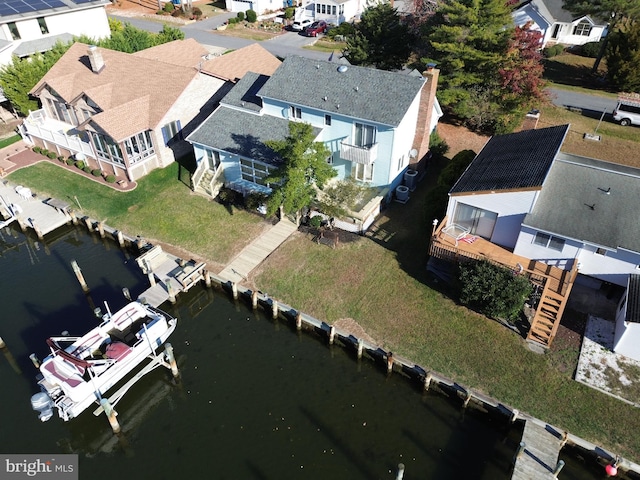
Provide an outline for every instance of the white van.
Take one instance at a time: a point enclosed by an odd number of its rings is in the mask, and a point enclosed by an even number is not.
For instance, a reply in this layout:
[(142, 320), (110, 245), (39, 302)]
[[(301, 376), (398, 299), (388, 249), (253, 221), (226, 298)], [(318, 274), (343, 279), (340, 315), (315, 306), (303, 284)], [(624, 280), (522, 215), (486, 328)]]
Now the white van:
[(635, 93), (633, 94), (620, 94), (618, 98), (618, 103), (613, 113), (613, 118), (623, 126), (634, 125), (640, 125), (640, 94)]

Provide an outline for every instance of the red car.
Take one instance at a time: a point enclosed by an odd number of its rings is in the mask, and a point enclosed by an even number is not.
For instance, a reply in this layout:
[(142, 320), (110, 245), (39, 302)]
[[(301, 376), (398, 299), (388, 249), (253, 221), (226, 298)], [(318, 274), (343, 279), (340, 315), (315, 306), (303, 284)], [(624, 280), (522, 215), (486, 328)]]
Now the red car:
[(316, 21), (312, 23), (312, 24), (305, 28), (303, 32), (305, 36), (309, 36), (314, 37), (321, 33), (326, 33), (327, 29), (327, 23), (324, 21)]

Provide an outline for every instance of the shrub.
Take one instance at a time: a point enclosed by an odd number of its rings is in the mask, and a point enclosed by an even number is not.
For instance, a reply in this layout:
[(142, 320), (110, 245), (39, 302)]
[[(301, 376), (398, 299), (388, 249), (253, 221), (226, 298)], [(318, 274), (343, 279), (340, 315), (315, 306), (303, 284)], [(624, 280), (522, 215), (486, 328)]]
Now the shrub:
[(433, 131), (430, 136), (429, 149), (434, 156), (439, 157), (443, 157), (449, 151), (449, 147), (445, 140), (440, 137), (437, 131)]
[(33, 152), (39, 154), (42, 152), (42, 148), (38, 146), (34, 146), (32, 149)]
[(237, 12), (237, 16), (238, 22), (240, 22), (244, 21), (245, 17), (245, 13), (241, 11), (239, 12)]
[(46, 154), (46, 156), (50, 159), (55, 159), (57, 158), (57, 154), (56, 152), (48, 151)]
[(338, 35), (344, 37), (352, 35), (355, 33), (355, 28), (352, 23), (347, 22), (343, 22), (338, 26), (334, 28), (328, 29), (327, 36), (332, 39)]
[(105, 181), (108, 183), (115, 183), (116, 179), (115, 175), (111, 174), (110, 174), (105, 177)]
[(257, 20), (257, 14), (253, 9), (252, 11), (251, 9), (246, 11), (246, 18), (249, 23), (255, 23)]
[(64, 162), (65, 161), (65, 157), (62, 155), (58, 155), (57, 158), (60, 162)]
[(173, 3), (171, 2), (166, 2), (163, 7), (163, 11), (168, 13), (172, 13), (174, 10), (175, 9)]
[(76, 161), (72, 158), (68, 158), (66, 161), (66, 164), (70, 166), (74, 164), (75, 162)]
[(192, 10), (192, 15), (195, 19), (199, 19), (203, 14), (202, 10), (197, 7), (194, 7)]
[(102, 172), (100, 168), (96, 168), (96, 169), (91, 170), (91, 174), (94, 176), (98, 177), (101, 176)]
[(523, 307), (526, 300), (532, 293), (532, 285), (525, 276), (518, 275), (508, 269), (494, 265), (486, 261), (460, 263), (459, 268), (460, 302), (492, 318), (505, 318), (511, 320), (516, 319)]
[(293, 7), (287, 7), (285, 10), (284, 14), (284, 18), (286, 19), (290, 19), (293, 18), (294, 14), (295, 11)]
[(182, 14), (182, 10), (179, 8), (175, 8), (171, 13), (170, 15), (173, 17), (180, 17)]
[(323, 220), (322, 216), (318, 215), (316, 215), (309, 218), (309, 225), (315, 228), (319, 228), (321, 225)]
[(236, 17), (232, 17), (228, 19), (228, 24), (231, 25), (238, 23), (238, 18)]
[(86, 164), (82, 170), (86, 173), (91, 173), (92, 171), (91, 167), (87, 165)]
[(602, 46), (602, 41), (597, 42), (588, 42), (581, 46), (580, 50), (580, 54), (583, 56), (593, 58), (597, 58)]
[(81, 160), (77, 160), (75, 163), (75, 166), (79, 169), (83, 170), (85, 166), (85, 162)]
[(550, 58), (556, 56), (564, 52), (564, 46), (560, 44), (557, 44), (550, 47), (547, 47), (543, 49), (543, 54), (546, 58)]

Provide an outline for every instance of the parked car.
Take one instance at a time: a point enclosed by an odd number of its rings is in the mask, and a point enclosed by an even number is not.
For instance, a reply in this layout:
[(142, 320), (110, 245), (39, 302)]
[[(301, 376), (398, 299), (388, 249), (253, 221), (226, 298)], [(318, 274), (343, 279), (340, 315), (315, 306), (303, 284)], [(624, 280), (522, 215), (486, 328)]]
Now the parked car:
[(619, 122), (622, 126), (635, 125), (640, 125), (640, 94), (621, 94), (618, 98), (618, 103), (614, 110), (613, 115), (614, 119)]
[(312, 23), (311, 19), (303, 19), (299, 20), (293, 21), (292, 28), (295, 31), (302, 31), (310, 25), (312, 24)]
[(314, 37), (321, 33), (326, 33), (327, 29), (327, 23), (324, 21), (316, 21), (311, 24), (304, 29), (304, 35)]

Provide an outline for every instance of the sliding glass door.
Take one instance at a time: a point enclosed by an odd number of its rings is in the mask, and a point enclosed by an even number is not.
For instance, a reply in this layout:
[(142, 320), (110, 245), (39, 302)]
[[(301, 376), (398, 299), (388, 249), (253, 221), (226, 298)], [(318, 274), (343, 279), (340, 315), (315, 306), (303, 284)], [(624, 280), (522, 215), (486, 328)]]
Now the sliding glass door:
[(488, 240), (491, 238), (497, 218), (497, 213), (475, 207), (458, 202), (454, 216), (454, 223), (469, 229), (471, 234), (479, 236)]

